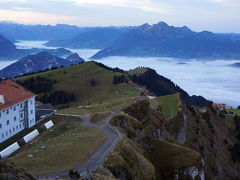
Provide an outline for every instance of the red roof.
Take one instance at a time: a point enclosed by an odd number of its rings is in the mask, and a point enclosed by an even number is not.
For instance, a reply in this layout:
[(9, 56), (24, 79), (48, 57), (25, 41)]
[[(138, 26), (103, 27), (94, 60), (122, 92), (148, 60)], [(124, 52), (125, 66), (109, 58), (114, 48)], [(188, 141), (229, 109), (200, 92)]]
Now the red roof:
[(0, 101), (0, 110), (2, 110), (14, 105), (21, 102), (33, 97), (36, 96), (35, 94), (27, 90), (23, 87), (14, 81), (9, 79), (2, 82), (0, 82), (0, 95), (3, 95), (5, 103), (3, 105)]
[(215, 107), (221, 108), (222, 106), (222, 104), (213, 103), (212, 106)]

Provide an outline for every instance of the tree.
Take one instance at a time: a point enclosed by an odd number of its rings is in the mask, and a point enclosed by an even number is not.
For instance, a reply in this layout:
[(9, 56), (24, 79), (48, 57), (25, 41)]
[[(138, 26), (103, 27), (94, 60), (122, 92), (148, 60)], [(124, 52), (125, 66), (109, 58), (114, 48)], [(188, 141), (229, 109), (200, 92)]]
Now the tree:
[(96, 81), (92, 78), (90, 83), (92, 87), (93, 86), (96, 86)]
[(240, 109), (240, 105), (239, 105), (237, 109)]

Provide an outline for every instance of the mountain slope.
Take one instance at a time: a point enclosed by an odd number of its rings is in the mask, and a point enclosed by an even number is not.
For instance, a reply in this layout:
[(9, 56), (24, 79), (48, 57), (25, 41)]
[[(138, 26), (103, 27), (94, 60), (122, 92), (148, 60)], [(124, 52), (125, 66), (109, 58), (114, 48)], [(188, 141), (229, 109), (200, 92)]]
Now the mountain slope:
[(240, 40), (234, 40), (226, 36), (218, 35), (210, 32), (204, 31), (199, 33), (191, 31), (188, 27), (176, 27), (170, 26), (163, 22), (160, 22), (151, 26), (147, 24), (145, 24), (124, 34), (119, 38), (109, 47), (95, 54), (92, 58), (94, 59), (98, 59), (110, 56), (149, 56), (185, 58), (208, 58), (212, 59), (221, 58), (229, 59), (234, 58), (240, 58)]
[(48, 46), (54, 46), (72, 48), (76, 49), (81, 48), (100, 49), (102, 49), (108, 47), (109, 45), (121, 35), (125, 32), (132, 28), (128, 27), (126, 27), (120, 28), (110, 27), (102, 28), (99, 27), (85, 32), (83, 32), (74, 37), (70, 39), (60, 40), (52, 40), (45, 44)]
[(80, 57), (79, 56), (77, 53), (74, 53), (70, 55), (65, 59), (68, 60), (74, 63), (79, 62), (83, 63), (84, 62), (86, 61)]
[[(215, 179), (239, 179), (239, 163), (232, 158), (232, 146), (238, 141), (234, 135), (237, 132), (228, 128), (224, 122), (228, 120), (223, 111), (211, 108), (211, 105), (204, 107), (206, 111), (203, 112), (201, 108), (186, 106), (183, 101), (176, 116), (169, 119), (164, 118), (159, 104), (154, 104), (155, 100), (145, 99), (140, 99), (122, 109), (122, 112), (114, 116), (110, 123), (114, 126), (118, 128), (122, 135), (121, 141), (115, 148), (109, 156), (104, 160), (103, 167), (98, 173), (110, 171), (109, 176), (113, 176), (120, 179), (140, 179), (146, 174), (160, 180), (166, 179), (173, 180), (180, 179), (178, 180)], [(185, 136), (184, 142), (179, 139), (179, 135)], [(150, 164), (147, 168), (143, 168), (146, 164)], [(147, 177), (141, 179), (148, 179)], [(135, 168), (136, 166), (141, 168)]]
[(189, 96), (187, 92), (186, 92), (178, 86), (176, 85), (170, 80), (158, 74), (157, 73), (156, 71), (149, 68), (138, 68), (138, 71), (142, 72), (140, 73), (133, 73), (131, 77), (132, 81), (140, 85), (141, 86), (145, 86), (148, 91), (152, 94), (158, 96), (163, 96), (178, 93), (182, 94), (181, 95), (181, 96), (187, 104), (192, 105), (201, 106), (205, 104), (206, 103), (206, 99), (200, 96), (194, 96), (196, 95), (190, 96)]
[(0, 57), (7, 56), (8, 56), (13, 53), (16, 53), (17, 49), (16, 51), (16, 46), (10, 41), (1, 35), (0, 36)]
[(12, 64), (8, 66), (0, 71), (0, 77), (5, 78), (13, 78), (13, 77), (29, 73), (37, 72), (38, 71), (42, 71), (46, 69), (50, 69), (53, 67), (68, 66), (72, 64), (76, 64), (81, 63), (84, 61), (81, 59), (71, 59), (71, 55), (69, 59), (67, 59), (59, 58), (53, 55), (48, 53), (48, 52), (43, 51), (37, 54), (27, 56)]
[(13, 179), (14, 180), (14, 179), (23, 180), (36, 180), (31, 174), (27, 173), (24, 169), (20, 168), (13, 163), (8, 161), (9, 160), (0, 160), (0, 179), (3, 180)]

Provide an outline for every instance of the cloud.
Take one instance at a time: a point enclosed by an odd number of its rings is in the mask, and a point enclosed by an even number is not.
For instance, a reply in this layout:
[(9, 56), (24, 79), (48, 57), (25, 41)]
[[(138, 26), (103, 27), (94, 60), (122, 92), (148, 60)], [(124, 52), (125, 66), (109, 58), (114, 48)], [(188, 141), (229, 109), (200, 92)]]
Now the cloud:
[(27, 24), (32, 24), (34, 21), (36, 25), (37, 23), (42, 24), (54, 24), (57, 22), (64, 22), (66, 23), (73, 20), (73, 17), (69, 16), (62, 16), (48, 13), (32, 12), (34, 11), (23, 10), (19, 11), (18, 7), (17, 10), (0, 10), (0, 21), (10, 21), (22, 23)]
[(182, 26), (186, 25), (196, 31), (207, 30), (217, 32), (240, 32), (240, 25), (235, 22), (240, 22), (240, 15), (239, 11), (240, 7), (240, 0), (171, 0), (167, 1), (161, 0), (41, 0), (37, 1), (31, 0), (0, 0), (0, 11), (9, 13), (0, 13), (0, 20), (10, 20), (22, 23), (34, 24), (38, 23), (49, 24), (64, 23), (69, 24), (73, 24), (81, 26), (108, 26), (113, 25), (117, 26), (132, 25), (138, 25), (146, 23), (153, 24), (159, 21), (166, 21), (168, 24), (176, 26)]
[(135, 1), (125, 0), (71, 0), (74, 2), (80, 5), (93, 5), (91, 4), (98, 5), (104, 5), (120, 7), (125, 8), (135, 8), (143, 11), (160, 13), (167, 14), (168, 14), (168, 11), (165, 10), (165, 5), (164, 5), (159, 2), (158, 3), (154, 2), (151, 0), (139, 0)]

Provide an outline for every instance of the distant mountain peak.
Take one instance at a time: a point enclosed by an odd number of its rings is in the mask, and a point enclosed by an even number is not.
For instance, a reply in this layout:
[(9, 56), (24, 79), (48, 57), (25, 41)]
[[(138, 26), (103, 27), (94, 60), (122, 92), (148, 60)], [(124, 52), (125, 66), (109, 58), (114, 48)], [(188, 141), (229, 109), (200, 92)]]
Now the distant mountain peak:
[(170, 27), (168, 24), (163, 21), (158, 22), (157, 24), (153, 24), (152, 27), (157, 27), (155, 26), (162, 27)]
[(85, 62), (84, 59), (83, 59), (76, 53), (74, 53), (72, 54), (66, 58), (68, 60), (74, 62), (74, 61)]
[(42, 51), (38, 53), (37, 52), (36, 56), (53, 56), (53, 55), (46, 51)]
[(144, 24), (139, 26), (138, 28), (141, 29), (145, 29), (150, 27), (152, 26), (147, 23)]

